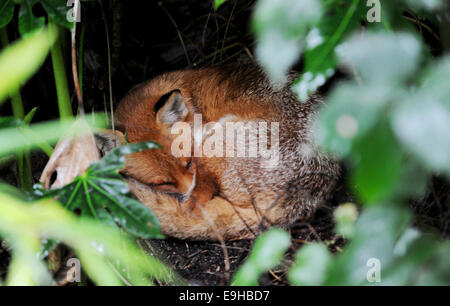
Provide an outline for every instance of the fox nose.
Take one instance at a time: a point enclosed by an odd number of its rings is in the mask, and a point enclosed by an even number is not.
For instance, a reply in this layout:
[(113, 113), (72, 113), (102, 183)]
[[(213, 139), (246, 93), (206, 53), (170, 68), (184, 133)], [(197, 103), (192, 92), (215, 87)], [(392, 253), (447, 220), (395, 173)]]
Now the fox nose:
[(212, 179), (208, 177), (204, 174), (199, 174), (197, 171), (192, 174), (184, 175), (182, 180), (179, 181), (179, 190), (183, 193), (184, 197), (184, 202), (191, 200), (195, 204), (203, 205), (207, 203), (217, 192), (217, 188)]

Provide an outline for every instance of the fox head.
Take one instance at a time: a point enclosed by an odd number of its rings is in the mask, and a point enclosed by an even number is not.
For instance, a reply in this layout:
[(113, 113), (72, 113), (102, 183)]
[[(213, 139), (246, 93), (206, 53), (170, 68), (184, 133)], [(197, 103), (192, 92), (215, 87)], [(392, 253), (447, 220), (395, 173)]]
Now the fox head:
[(175, 124), (184, 123), (191, 126), (194, 118), (195, 108), (192, 104), (188, 91), (178, 88), (168, 88), (158, 92), (147, 92), (144, 87), (128, 96), (120, 105), (116, 112), (116, 121), (119, 128), (125, 133), (127, 141), (132, 143), (151, 140), (159, 144), (162, 148), (130, 154), (126, 159), (126, 165), (122, 173), (146, 185), (162, 197), (171, 197), (177, 200), (182, 208), (192, 210), (199, 204), (204, 204), (213, 198), (218, 191), (214, 180), (211, 176), (193, 156), (194, 142), (190, 148), (182, 148), (190, 153), (180, 157), (173, 153), (172, 146), (173, 140), (181, 135), (172, 132)]

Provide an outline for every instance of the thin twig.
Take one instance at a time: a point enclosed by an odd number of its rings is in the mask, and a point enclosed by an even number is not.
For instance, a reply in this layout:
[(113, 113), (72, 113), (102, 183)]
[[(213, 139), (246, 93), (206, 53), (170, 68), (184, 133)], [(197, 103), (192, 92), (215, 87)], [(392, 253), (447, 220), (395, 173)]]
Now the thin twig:
[(216, 236), (216, 237), (219, 241), (224, 255), (225, 273), (225, 277), (227, 281), (230, 279), (230, 262), (227, 247), (224, 240), (222, 235), (219, 233), (215, 224), (212, 220), (211, 218), (204, 208), (193, 198), (192, 199), (195, 204), (201, 211), (204, 217), (210, 225)]
[(283, 280), (272, 271), (274, 270), (269, 270), (269, 272), (274, 278), (280, 282), (283, 282)]
[(158, 4), (164, 11), (169, 18), (173, 24), (177, 33), (183, 48), (187, 61), (188, 65), (191, 66), (191, 62), (183, 39), (180, 31), (177, 24), (173, 18), (170, 14), (162, 4), (161, 0)]
[(420, 31), (422, 31), (422, 27), (429, 31), (433, 36), (435, 39), (439, 41), (440, 40), (439, 35), (434, 32), (431, 28), (431, 27), (416, 18), (412, 18), (407, 16), (404, 16), (405, 19), (414, 23), (418, 26), (419, 26)]
[(112, 87), (111, 66), (111, 58), (110, 43), (108, 27), (106, 17), (103, 8), (102, 2), (100, 1), (101, 8), (105, 29), (107, 45), (108, 70), (109, 95), (110, 107), (110, 111), (112, 130), (114, 134), (115, 131), (114, 112), (113, 108)]
[(321, 242), (323, 242), (321, 238), (316, 231), (313, 226), (309, 223), (306, 224), (308, 228), (309, 228), (312, 233), (316, 238), (317, 239)]
[(78, 72), (77, 64), (76, 51), (76, 28), (78, 17), (79, 5), (79, 1), (75, 1), (74, 12), (75, 12), (74, 25), (72, 30), (71, 31), (71, 44), (72, 52), (71, 56), (72, 62), (72, 71), (75, 89), (79, 107), (79, 111), (82, 117), (85, 113), (84, 111), (84, 107), (82, 95), (80, 87)]
[(206, 32), (209, 20), (211, 15), (211, 10), (208, 14), (202, 34), (202, 49), (206, 48), (205, 47), (205, 40)]
[(223, 49), (225, 45), (226, 38), (228, 33), (230, 23), (232, 18), (237, 4), (237, 0), (235, 0), (230, 15), (229, 19), (228, 19), (225, 31), (224, 36), (222, 43), (222, 46), (220, 56), (220, 60), (222, 63), (223, 53)]

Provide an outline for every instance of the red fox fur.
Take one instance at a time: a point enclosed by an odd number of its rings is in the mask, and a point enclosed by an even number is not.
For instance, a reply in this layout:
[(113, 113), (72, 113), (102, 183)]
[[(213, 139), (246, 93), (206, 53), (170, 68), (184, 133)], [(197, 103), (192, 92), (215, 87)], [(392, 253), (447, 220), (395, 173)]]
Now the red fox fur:
[[(260, 68), (249, 64), (240, 65), (236, 64), (212, 68), (180, 71), (163, 74), (133, 91), (122, 100), (116, 111), (116, 121), (130, 143), (152, 140), (161, 145), (162, 149), (149, 150), (128, 155), (123, 171), (132, 191), (140, 201), (151, 209), (159, 219), (163, 233), (183, 239), (204, 239), (208, 240), (253, 238), (256, 234), (268, 226), (274, 225), (286, 228), (299, 218), (309, 217), (318, 205), (329, 197), (337, 180), (340, 170), (339, 165), (316, 150), (312, 137), (312, 125), (315, 114), (322, 101), (315, 95), (307, 101), (300, 102), (290, 89), (294, 76), (289, 77), (289, 82), (282, 88), (273, 87)], [(253, 157), (175, 157), (171, 149), (172, 141), (178, 136), (170, 132), (176, 122), (185, 122), (192, 126), (195, 114), (201, 114), (203, 126), (211, 122), (242, 122), (246, 123), (279, 122), (279, 164), (273, 168), (261, 167), (261, 156)], [(193, 155), (195, 144), (194, 140), (190, 149)]]

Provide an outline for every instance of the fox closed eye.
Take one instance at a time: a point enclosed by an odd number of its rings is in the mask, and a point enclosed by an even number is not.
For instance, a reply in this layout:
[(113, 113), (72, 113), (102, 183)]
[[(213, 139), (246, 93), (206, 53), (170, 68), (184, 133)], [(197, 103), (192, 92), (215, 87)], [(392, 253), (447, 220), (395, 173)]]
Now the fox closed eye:
[(174, 182), (163, 182), (161, 183), (150, 183), (146, 184), (146, 185), (155, 190), (170, 193), (179, 193), (179, 191), (176, 186), (176, 183)]
[(192, 156), (187, 163), (186, 165), (186, 169), (190, 170), (189, 169), (191, 168), (192, 164)]

